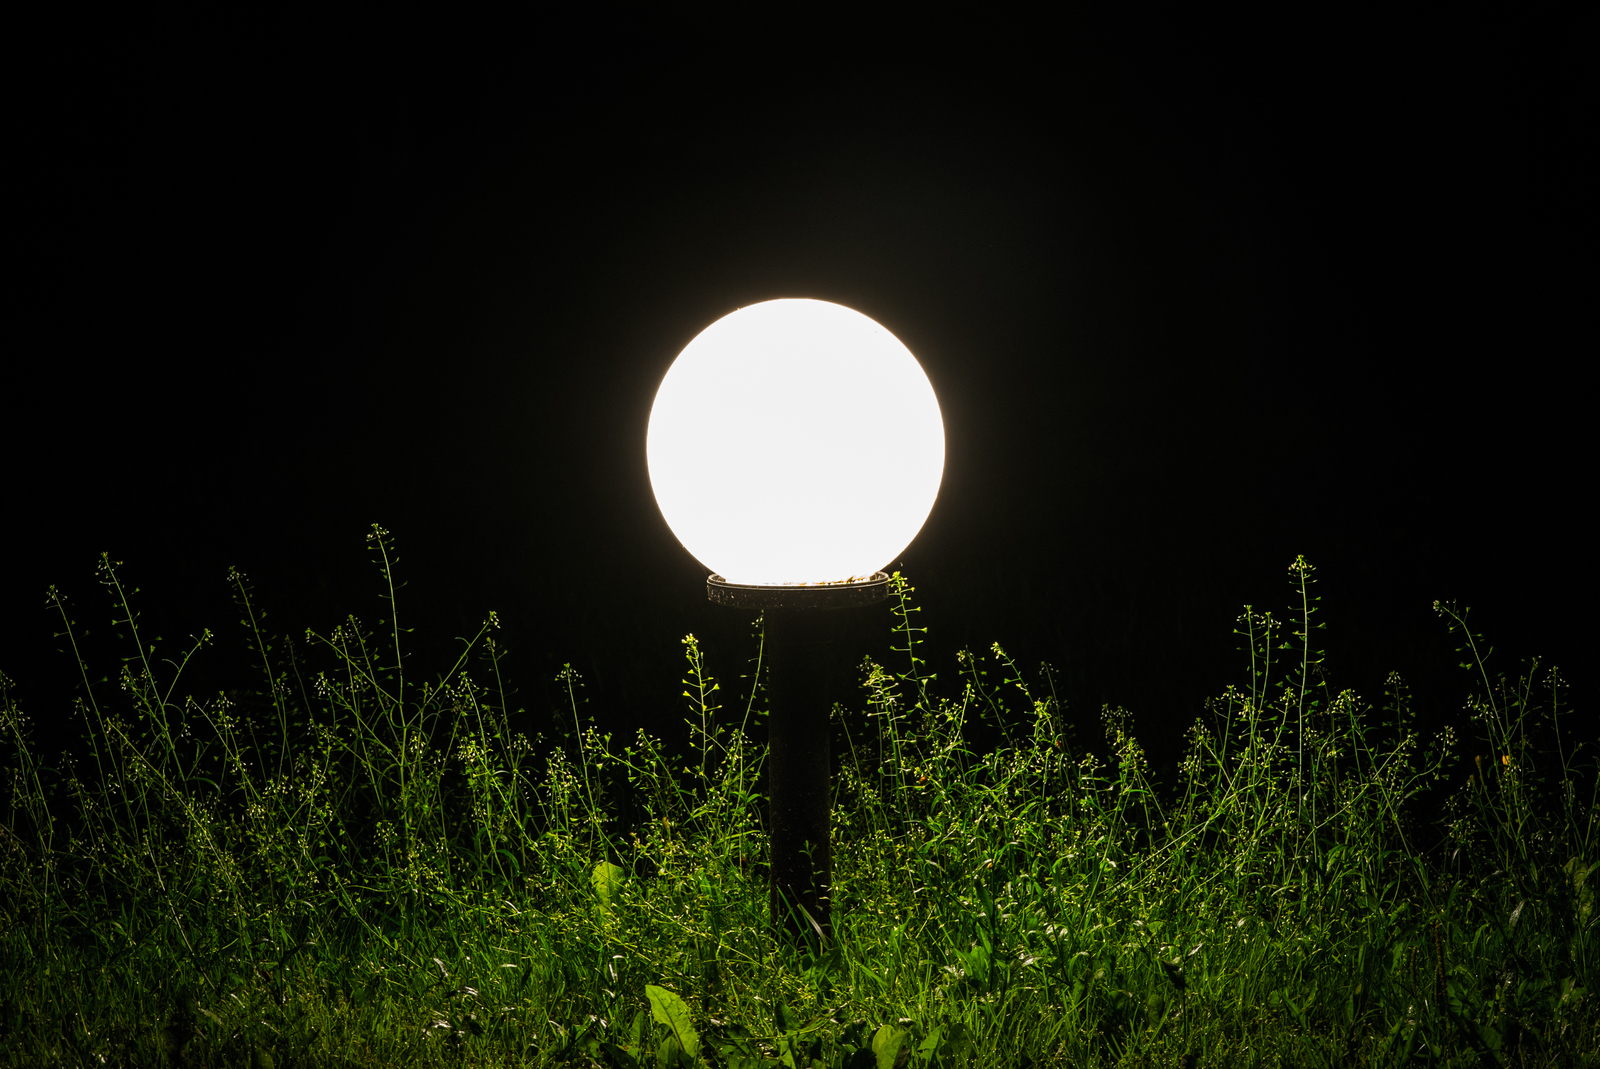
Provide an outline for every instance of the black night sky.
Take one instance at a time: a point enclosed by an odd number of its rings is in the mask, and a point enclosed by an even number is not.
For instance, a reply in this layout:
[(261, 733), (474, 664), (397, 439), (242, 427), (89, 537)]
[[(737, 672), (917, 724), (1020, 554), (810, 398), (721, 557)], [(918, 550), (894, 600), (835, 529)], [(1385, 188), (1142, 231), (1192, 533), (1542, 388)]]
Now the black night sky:
[(1333, 14), (1270, 26), (1086, 18), (977, 25), (926, 10), (873, 21), (841, 7), (757, 25), (730, 7), (654, 22), (617, 11), (585, 21), (147, 22), (39, 42), (42, 75), (12, 101), (13, 334), (3, 390), (7, 486), (0, 591), (0, 665), (43, 730), (66, 722), (74, 678), (43, 605), (50, 582), (69, 595), (103, 672), (116, 671), (94, 562), (102, 549), (123, 563), (153, 631), (171, 642), (210, 626), (219, 640), (194, 672), (195, 693), (253, 685), (223, 574), (231, 564), (249, 573), (274, 625), (293, 634), (381, 612), (363, 534), (380, 521), (400, 545), (403, 619), (427, 670), (491, 608), (505, 620), (506, 669), (533, 716), (563, 661), (580, 668), (602, 727), (676, 734), (682, 634), (701, 634), (721, 675), (741, 671), (750, 623), (705, 604), (702, 568), (676, 542), (655, 509), (644, 462), (645, 422), (658, 380), (687, 340), (733, 308), (782, 295), (835, 300), (874, 317), (907, 343), (931, 377), (946, 420), (948, 463), (938, 505), (901, 562), (925, 607), (937, 666), (998, 639), (1025, 664), (1054, 663), (1083, 734), (1103, 701), (1125, 705), (1160, 760), (1205, 699), (1241, 675), (1231, 626), (1245, 601), (1283, 613), (1295, 553), (1318, 565), (1332, 677), (1376, 700), (1391, 668), (1410, 678), (1425, 716), (1456, 719), (1469, 687), (1432, 600), (1467, 603), (1505, 666), (1538, 653), (1564, 666), (1580, 704), (1593, 694), (1591, 538), (1580, 524), (1594, 487), (1576, 305), (1592, 289), (1578, 63), (1562, 27), (1444, 21), (1355, 25)]

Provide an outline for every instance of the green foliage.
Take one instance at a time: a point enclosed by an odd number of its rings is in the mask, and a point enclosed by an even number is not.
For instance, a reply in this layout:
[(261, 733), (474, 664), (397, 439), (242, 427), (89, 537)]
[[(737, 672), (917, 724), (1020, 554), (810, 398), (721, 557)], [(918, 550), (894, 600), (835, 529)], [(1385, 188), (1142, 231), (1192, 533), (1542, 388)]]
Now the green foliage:
[[(114, 680), (83, 670), (80, 757), (54, 763), (36, 750), (4, 676), (5, 808), (0, 844), (0, 1065), (529, 1065), (872, 1069), (966, 1066), (1595, 1064), (1596, 777), (1554, 671), (1496, 674), (1464, 611), (1439, 606), (1473, 676), (1471, 754), (1457, 756), (1454, 731), (1422, 739), (1402, 679), (1391, 676), (1379, 711), (1330, 683), (1317, 642), (1314, 570), (1301, 558), (1291, 568), (1291, 624), (1247, 606), (1238, 623), (1242, 678), (1204, 706), (1174, 781), (1157, 783), (1126, 710), (1101, 709), (1092, 746), (1080, 742), (1047, 665), (1027, 673), (1000, 647), (960, 654), (953, 688), (930, 673), (909, 584), (894, 577), (895, 667), (864, 662), (858, 700), (836, 707), (834, 942), (821, 947), (785, 945), (767, 927), (761, 748), (750, 737), (762, 714), (760, 621), (751, 672), (727, 699), (698, 640), (685, 638), (685, 737), (676, 745), (644, 733), (622, 746), (587, 722), (581, 678), (569, 666), (557, 676), (558, 712), (544, 720), (510, 704), (492, 615), (446, 670), (424, 683), (403, 654), (388, 536), (372, 532), (385, 610), (371, 629), (356, 618), (296, 643), (269, 632), (244, 576), (229, 575), (260, 677), (254, 689), (199, 699), (182, 691), (184, 669), (212, 639), (203, 632), (181, 656), (157, 655), (110, 560), (100, 570), (129, 653)], [(1422, 793), (1449, 789), (1464, 771), (1435, 830), (1416, 820)], [(78, 632), (64, 598), (50, 592), (70, 650)]]
[(679, 1060), (692, 1064), (700, 1055), (700, 1041), (697, 1032), (692, 1024), (689, 1008), (678, 995), (658, 986), (646, 984), (644, 991), (650, 1003), (653, 1018), (657, 1023), (666, 1026), (671, 1032), (676, 1051), (683, 1056)]

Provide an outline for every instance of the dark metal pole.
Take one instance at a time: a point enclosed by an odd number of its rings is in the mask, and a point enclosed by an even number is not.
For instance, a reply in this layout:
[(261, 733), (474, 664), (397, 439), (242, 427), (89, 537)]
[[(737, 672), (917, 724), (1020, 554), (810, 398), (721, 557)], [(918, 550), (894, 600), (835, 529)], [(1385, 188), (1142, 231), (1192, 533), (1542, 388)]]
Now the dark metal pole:
[(831, 937), (831, 804), (830, 709), (838, 696), (837, 617), (833, 610), (870, 605), (884, 600), (889, 593), (887, 576), (880, 573), (871, 580), (850, 583), (782, 587), (727, 584), (714, 575), (708, 582), (708, 595), (712, 602), (764, 612), (769, 705), (769, 756), (767, 761), (770, 845), (769, 909), (773, 927), (801, 939)]
[(828, 715), (836, 692), (832, 689), (835, 646), (832, 613), (776, 608), (765, 615), (766, 653), (769, 666), (769, 752), (767, 761), (771, 855), (770, 915), (774, 924), (794, 934), (830, 937), (831, 842), (830, 831), (831, 795), (830, 724)]

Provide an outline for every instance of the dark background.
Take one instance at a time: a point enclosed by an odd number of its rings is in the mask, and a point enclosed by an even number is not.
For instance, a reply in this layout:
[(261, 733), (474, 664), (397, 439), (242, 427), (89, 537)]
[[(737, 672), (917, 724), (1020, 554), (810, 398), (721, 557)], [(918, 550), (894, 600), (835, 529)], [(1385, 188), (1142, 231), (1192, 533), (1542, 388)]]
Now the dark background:
[(274, 626), (291, 633), (382, 614), (363, 534), (380, 521), (397, 539), (416, 662), (430, 672), (490, 608), (502, 614), (506, 669), (535, 720), (562, 662), (578, 667), (602, 727), (676, 734), (682, 634), (701, 634), (721, 675), (743, 671), (750, 624), (705, 604), (702, 568), (672, 539), (650, 495), (642, 445), (653, 392), (677, 351), (705, 325), (739, 306), (784, 295), (834, 299), (878, 319), (918, 354), (943, 406), (949, 459), (938, 505), (900, 564), (918, 588), (937, 666), (948, 677), (956, 649), (1001, 641), (1027, 666), (1049, 659), (1086, 735), (1102, 702), (1124, 704), (1161, 762), (1206, 698), (1242, 676), (1233, 624), (1244, 602), (1286, 614), (1288, 563), (1302, 552), (1318, 567), (1332, 677), (1376, 700), (1390, 669), (1410, 679), (1425, 718), (1457, 720), (1470, 684), (1432, 600), (1469, 604), (1504, 668), (1537, 653), (1564, 666), (1580, 705), (1592, 691), (1593, 583), (1578, 514), (1593, 492), (1576, 302), (1593, 291), (1585, 156), (1576, 27), (1473, 20), (1460, 10), (1427, 22), (1176, 22), (1134, 15), (981, 24), (935, 9), (878, 18), (826, 7), (759, 24), (731, 7), (654, 21), (603, 9), (587, 21), (177, 21), (62, 27), (29, 45), (36, 72), (13, 93), (13, 322), (3, 407), (8, 478), (0, 582), (0, 664), (47, 739), (65, 725), (75, 678), (42, 605), (50, 582), (67, 592), (101, 671), (116, 671), (94, 562), (107, 549), (140, 592), (148, 632), (179, 641), (207, 626), (220, 635), (188, 682), (197, 695), (254, 684), (223, 576), (230, 563), (249, 573)]

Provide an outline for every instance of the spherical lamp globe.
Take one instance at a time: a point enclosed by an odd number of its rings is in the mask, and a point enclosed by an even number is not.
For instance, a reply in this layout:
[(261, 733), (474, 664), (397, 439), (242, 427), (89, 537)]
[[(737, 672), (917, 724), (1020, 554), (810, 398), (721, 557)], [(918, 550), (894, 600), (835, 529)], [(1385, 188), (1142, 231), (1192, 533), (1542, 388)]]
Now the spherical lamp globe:
[(941, 413), (927, 376), (906, 346), (870, 317), (837, 304), (811, 299), (780, 299), (744, 307), (712, 323), (682, 350), (659, 386), (646, 436), (649, 474), (656, 500), (671, 530), (693, 556), (728, 583), (756, 585), (826, 584), (866, 579), (893, 561), (919, 532), (934, 504), (943, 474), (944, 440)]

